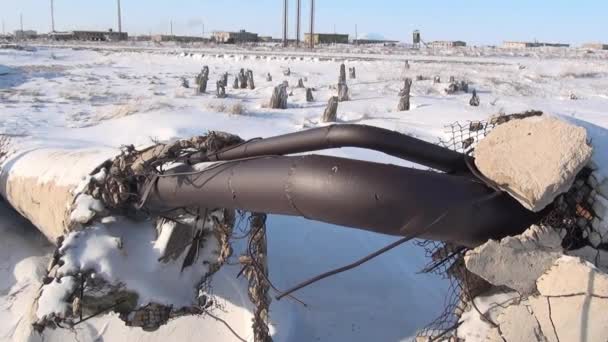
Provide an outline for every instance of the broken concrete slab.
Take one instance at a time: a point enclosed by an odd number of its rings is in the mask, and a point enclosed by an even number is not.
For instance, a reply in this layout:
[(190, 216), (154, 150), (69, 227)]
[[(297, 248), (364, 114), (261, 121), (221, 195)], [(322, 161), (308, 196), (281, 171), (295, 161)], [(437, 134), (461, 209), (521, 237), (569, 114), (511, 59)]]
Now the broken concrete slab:
[(562, 257), (561, 240), (558, 232), (548, 227), (533, 226), (518, 237), (508, 237), (500, 241), (490, 240), (485, 244), (470, 251), (465, 255), (465, 264), (468, 270), (481, 277), (492, 284), (498, 286), (506, 286), (517, 291), (522, 295), (533, 294), (536, 290), (536, 280), (550, 268), (558, 258)]
[(543, 275), (538, 279), (537, 284), (538, 289), (541, 295), (549, 297), (558, 296), (569, 296), (583, 294), (595, 296), (608, 297), (608, 275), (600, 271), (591, 264), (577, 257), (563, 256), (557, 260), (551, 268)]
[(536, 296), (532, 297), (529, 297), (526, 303), (532, 311), (533, 315), (537, 320), (543, 333), (543, 334), (548, 342), (560, 342), (560, 341), (555, 333), (550, 315), (550, 311), (548, 298), (540, 296)]
[(500, 327), (501, 335), (507, 342), (526, 341), (547, 341), (536, 318), (533, 316), (525, 305), (511, 305), (504, 310), (498, 318), (497, 322)]
[(582, 296), (564, 297), (554, 297), (548, 298), (550, 310), (549, 314), (557, 335), (560, 342), (569, 341), (608, 341), (608, 315), (605, 314), (608, 307), (608, 299), (581, 295)]
[(527, 208), (534, 211), (540, 211), (553, 201), (558, 195), (568, 190), (572, 185), (576, 174), (589, 162), (592, 155), (592, 147), (588, 145), (586, 129), (582, 128), (553, 117), (544, 116), (540, 117), (531, 117), (519, 120), (512, 120), (497, 127), (489, 133), (487, 137), (481, 140), (475, 150), (475, 163), (478, 169), (487, 177), (495, 182)]

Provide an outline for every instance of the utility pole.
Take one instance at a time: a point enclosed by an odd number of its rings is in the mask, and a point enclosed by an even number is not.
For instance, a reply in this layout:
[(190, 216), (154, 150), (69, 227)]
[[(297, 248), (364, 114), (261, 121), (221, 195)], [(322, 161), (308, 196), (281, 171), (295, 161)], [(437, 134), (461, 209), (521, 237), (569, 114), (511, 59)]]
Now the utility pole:
[(301, 26), (301, 0), (297, 0), (297, 4), (296, 30), (296, 46), (298, 47), (300, 46)]
[(358, 45), (358, 28), (356, 23), (355, 26), (355, 45)]
[(283, 47), (287, 47), (288, 45), (288, 0), (284, 0), (283, 9)]
[(50, 1), (51, 11), (51, 33), (53, 33), (55, 32), (55, 28), (54, 11), (54, 0), (52, 0)]
[(117, 0), (117, 6), (118, 24), (118, 32), (121, 33), (122, 33), (121, 16), (121, 7), (120, 0)]
[(310, 33), (309, 40), (310, 48), (313, 49), (315, 44), (314, 37), (314, 24), (315, 4), (315, 0), (311, 0), (310, 15)]
[(2, 21), (2, 31), (3, 35), (6, 35), (5, 26), (5, 22), (3, 18)]
[(170, 35), (173, 36), (173, 22), (171, 19), (170, 24)]
[(21, 33), (23, 36), (23, 16), (21, 12), (20, 14), (20, 27)]
[(206, 37), (205, 36), (205, 25), (203, 21), (202, 26), (202, 38)]

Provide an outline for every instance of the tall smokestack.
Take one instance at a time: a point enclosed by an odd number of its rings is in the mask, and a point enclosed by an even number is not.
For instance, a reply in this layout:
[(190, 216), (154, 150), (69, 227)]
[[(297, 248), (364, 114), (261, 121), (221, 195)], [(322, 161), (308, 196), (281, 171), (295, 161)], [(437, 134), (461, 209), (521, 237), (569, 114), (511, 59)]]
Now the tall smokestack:
[(296, 27), (296, 44), (299, 48), (300, 45), (301, 27), (301, 0), (297, 0), (297, 8)]
[(309, 38), (310, 48), (313, 49), (315, 44), (314, 37), (314, 26), (315, 6), (315, 0), (311, 0), (310, 17), (310, 34)]
[(120, 0), (117, 0), (117, 5), (118, 23), (118, 32), (120, 33), (122, 32), (121, 17), (121, 7)]
[(283, 47), (287, 47), (288, 45), (288, 0), (284, 0), (283, 11)]
[(54, 0), (52, 0), (50, 1), (51, 11), (51, 32), (55, 32), (55, 28), (54, 13)]

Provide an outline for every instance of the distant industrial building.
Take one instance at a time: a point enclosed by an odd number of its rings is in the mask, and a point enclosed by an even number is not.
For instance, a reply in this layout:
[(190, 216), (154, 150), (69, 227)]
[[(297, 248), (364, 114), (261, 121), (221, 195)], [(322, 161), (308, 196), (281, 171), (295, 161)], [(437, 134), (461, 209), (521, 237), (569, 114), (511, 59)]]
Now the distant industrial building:
[(353, 44), (358, 45), (369, 45), (376, 44), (378, 45), (393, 46), (400, 42), (392, 40), (366, 39), (355, 39), (354, 41), (353, 39)]
[(246, 30), (241, 30), (237, 32), (231, 32), (221, 31), (213, 32), (213, 39), (218, 43), (233, 44), (238, 43), (255, 42), (259, 41), (258, 34), (245, 31)]
[(571, 46), (569, 44), (557, 43), (535, 42), (512, 41), (507, 41), (503, 42), (503, 48), (516, 49), (528, 48), (543, 47), (567, 47)]
[(514, 49), (520, 49), (524, 48), (537, 47), (537, 43), (530, 42), (516, 41), (505, 41), (502, 46), (505, 48)]
[(589, 43), (581, 45), (583, 48), (597, 50), (608, 50), (608, 44), (596, 43)]
[(206, 42), (210, 40), (199, 36), (187, 36), (165, 35), (153, 35), (152, 37), (151, 35), (151, 40), (155, 42), (171, 42), (169, 41), (176, 42), (186, 43), (199, 42)]
[(270, 43), (280, 43), (282, 40), (279, 38), (274, 38), (271, 36), (260, 36), (258, 39), (259, 42)]
[(20, 40), (27, 39), (34, 39), (38, 37), (37, 31), (31, 30), (15, 30), (14, 33), (14, 39)]
[(462, 41), (434, 41), (428, 44), (428, 46), (434, 48), (451, 48), (462, 47), (466, 47), (466, 42)]
[(120, 41), (128, 39), (128, 34), (125, 32), (117, 32), (110, 30), (106, 31), (81, 31), (59, 32), (54, 32), (49, 35), (51, 39), (58, 40), (65, 40), (94, 41)]
[[(316, 33), (312, 35), (312, 41), (315, 45), (318, 44), (349, 44), (349, 34), (334, 34)], [(311, 40), (311, 36), (308, 32), (304, 36), (304, 43), (310, 44)]]

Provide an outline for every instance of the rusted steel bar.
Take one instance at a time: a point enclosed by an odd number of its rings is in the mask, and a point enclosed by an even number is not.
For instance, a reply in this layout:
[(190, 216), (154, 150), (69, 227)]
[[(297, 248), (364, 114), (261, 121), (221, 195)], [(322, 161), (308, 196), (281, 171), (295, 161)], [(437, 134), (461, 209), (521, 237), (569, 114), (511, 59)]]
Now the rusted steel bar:
[(457, 173), (468, 172), (464, 155), (440, 146), (403, 134), (389, 130), (371, 126), (346, 124), (316, 128), (270, 138), (255, 140), (206, 156), (198, 156), (207, 157), (211, 160), (231, 160), (266, 155), (283, 155), (321, 150), (325, 149), (345, 147), (356, 147), (370, 149), (449, 173)]
[(469, 176), (458, 176), (409, 168), (327, 156), (307, 155), (261, 157), (218, 163), (203, 170), (185, 165), (173, 170), (173, 174), (162, 175), (146, 186), (145, 207), (153, 212), (179, 207), (198, 206), (208, 208), (227, 208), (295, 216), (396, 236), (406, 236), (417, 233), (417, 229), (428, 225), (439, 217), (445, 215), (443, 219), (422, 234), (423, 238), (452, 242), (465, 246), (476, 246), (490, 239), (519, 233), (538, 219), (538, 215), (527, 210), (508, 195), (496, 193), (484, 184)]

